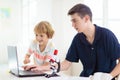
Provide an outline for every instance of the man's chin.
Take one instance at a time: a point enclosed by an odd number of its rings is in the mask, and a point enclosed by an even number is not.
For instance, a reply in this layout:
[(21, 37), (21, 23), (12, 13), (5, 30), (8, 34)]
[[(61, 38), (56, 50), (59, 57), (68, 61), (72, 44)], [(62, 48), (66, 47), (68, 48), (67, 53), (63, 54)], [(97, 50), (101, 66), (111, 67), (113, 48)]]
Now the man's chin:
[(83, 33), (80, 31), (78, 31), (78, 33)]

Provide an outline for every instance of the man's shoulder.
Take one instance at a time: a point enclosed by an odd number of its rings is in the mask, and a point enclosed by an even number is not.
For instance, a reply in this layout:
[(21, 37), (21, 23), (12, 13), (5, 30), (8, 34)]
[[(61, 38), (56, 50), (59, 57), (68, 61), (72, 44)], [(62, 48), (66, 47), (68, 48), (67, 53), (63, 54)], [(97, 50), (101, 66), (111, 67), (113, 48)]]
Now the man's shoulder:
[(109, 28), (101, 26), (99, 26), (95, 24), (96, 30), (96, 31), (105, 35), (106, 34), (111, 34), (112, 32)]

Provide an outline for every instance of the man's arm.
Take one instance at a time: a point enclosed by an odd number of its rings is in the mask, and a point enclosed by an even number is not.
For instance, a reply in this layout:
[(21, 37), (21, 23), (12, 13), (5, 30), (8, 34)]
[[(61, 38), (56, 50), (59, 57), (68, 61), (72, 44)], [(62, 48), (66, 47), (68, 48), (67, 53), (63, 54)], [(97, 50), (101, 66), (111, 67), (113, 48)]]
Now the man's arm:
[(60, 70), (62, 71), (66, 70), (71, 66), (71, 62), (67, 60), (64, 60), (60, 65)]
[[(51, 70), (50, 67), (52, 66), (48, 65), (39, 66), (37, 65), (30, 65), (22, 67), (26, 70), (27, 70), (31, 69), (33, 71), (50, 71)], [(64, 61), (60, 63), (60, 69), (61, 71), (66, 70), (70, 67), (71, 63), (70, 61), (64, 60)], [(58, 65), (56, 63), (55, 67), (58, 68)], [(32, 69), (31, 68), (32, 66)]]
[(110, 74), (114, 77), (120, 74), (120, 57), (118, 60), (118, 63), (115, 67)]
[[(119, 62), (118, 63), (112, 71), (113, 72), (108, 73), (104, 73), (100, 72), (95, 73), (93, 77), (93, 80), (99, 80), (97, 79), (104, 80), (110, 80), (120, 74), (120, 57), (118, 60)], [(99, 73), (100, 77), (97, 76)]]

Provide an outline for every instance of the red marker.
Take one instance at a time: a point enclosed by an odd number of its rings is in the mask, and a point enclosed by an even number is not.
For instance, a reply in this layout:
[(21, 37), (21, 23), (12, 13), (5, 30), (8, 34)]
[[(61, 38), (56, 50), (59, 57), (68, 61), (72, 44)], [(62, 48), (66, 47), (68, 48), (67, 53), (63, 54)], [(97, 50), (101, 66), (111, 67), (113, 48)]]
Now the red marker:
[(58, 50), (56, 48), (54, 51), (54, 55), (57, 55), (58, 54)]

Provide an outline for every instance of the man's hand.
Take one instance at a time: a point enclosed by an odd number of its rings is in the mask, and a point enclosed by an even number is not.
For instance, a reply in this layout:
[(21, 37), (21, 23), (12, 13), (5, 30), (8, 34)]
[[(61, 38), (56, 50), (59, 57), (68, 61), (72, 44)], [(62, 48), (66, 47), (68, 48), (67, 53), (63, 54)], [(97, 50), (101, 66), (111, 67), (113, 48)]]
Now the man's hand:
[(96, 72), (95, 74), (94, 72), (93, 79), (94, 80), (111, 80), (113, 78), (112, 75), (108, 74), (108, 73)]

